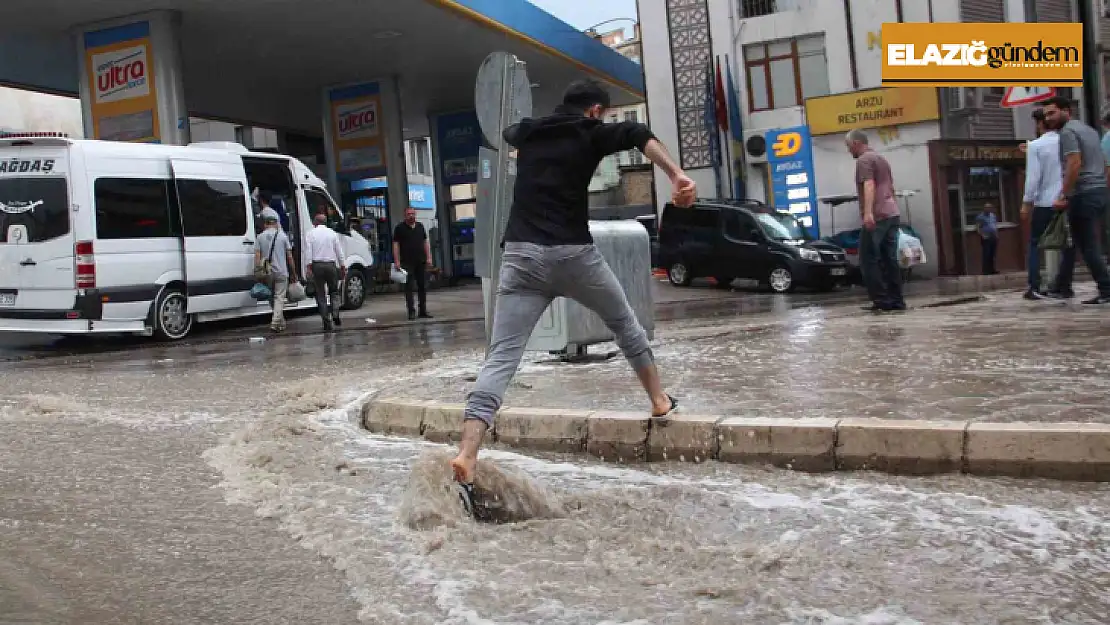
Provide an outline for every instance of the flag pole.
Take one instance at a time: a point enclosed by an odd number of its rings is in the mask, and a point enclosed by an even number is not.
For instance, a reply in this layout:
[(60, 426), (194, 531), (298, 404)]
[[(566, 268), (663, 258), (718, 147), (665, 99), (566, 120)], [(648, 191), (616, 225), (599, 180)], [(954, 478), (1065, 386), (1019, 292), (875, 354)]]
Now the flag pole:
[[(728, 183), (729, 194), (731, 199), (736, 199), (734, 180), (734, 170), (732, 153), (733, 151), (731, 137), (728, 130), (718, 128), (719, 135), (723, 136), (723, 144), (724, 148), (721, 152), (724, 154)], [(726, 110), (726, 120), (728, 116), (727, 108), (728, 106), (728, 98), (726, 94), (721, 94), (719, 97), (725, 102)], [(721, 71), (721, 60), (719, 54), (716, 58), (718, 76)]]

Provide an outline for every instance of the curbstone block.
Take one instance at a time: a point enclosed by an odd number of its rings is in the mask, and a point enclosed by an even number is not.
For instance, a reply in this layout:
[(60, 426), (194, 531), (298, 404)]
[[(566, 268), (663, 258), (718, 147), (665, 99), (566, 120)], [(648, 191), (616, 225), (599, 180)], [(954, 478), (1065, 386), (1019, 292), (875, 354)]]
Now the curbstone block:
[(533, 408), (506, 408), (499, 412), (496, 421), (497, 441), (506, 445), (542, 451), (562, 453), (580, 453), (585, 451), (588, 432), (588, 420), (593, 413), (588, 411)]
[(599, 411), (591, 414), (587, 422), (587, 435), (586, 450), (588, 454), (593, 455), (605, 461), (620, 463), (638, 462), (646, 460), (649, 426), (649, 417), (641, 413)]
[(842, 419), (837, 426), (836, 460), (838, 469), (853, 470), (877, 470), (890, 473), (920, 475), (959, 471), (962, 464), (967, 422), (866, 419)]
[(420, 436), (422, 432), (422, 427), (424, 411), (427, 402), (422, 401), (385, 399), (368, 403), (363, 410), (363, 424), (366, 429), (374, 433), (389, 435)]
[(1001, 475), (1017, 477), (1038, 477), (1068, 480), (1097, 481), (1110, 481), (1110, 424), (1062, 423), (1041, 424), (1021, 423), (972, 423), (968, 429), (966, 464), (968, 472), (981, 475)]
[(783, 418), (733, 417), (725, 419), (718, 423), (719, 448), (718, 457), (722, 462), (737, 463), (761, 462), (797, 470), (815, 472), (836, 470), (835, 455), (836, 419), (808, 418), (797, 419)]
[(433, 402), (428, 402), (424, 408), (422, 434), (425, 439), (431, 442), (446, 444), (459, 441), (461, 437), (461, 429), (465, 406), (456, 404), (448, 404)]
[(675, 461), (700, 463), (717, 458), (719, 441), (716, 427), (719, 417), (677, 414), (671, 417), (668, 425), (662, 426), (655, 422), (651, 423), (648, 440), (647, 459), (652, 462), (665, 461)]

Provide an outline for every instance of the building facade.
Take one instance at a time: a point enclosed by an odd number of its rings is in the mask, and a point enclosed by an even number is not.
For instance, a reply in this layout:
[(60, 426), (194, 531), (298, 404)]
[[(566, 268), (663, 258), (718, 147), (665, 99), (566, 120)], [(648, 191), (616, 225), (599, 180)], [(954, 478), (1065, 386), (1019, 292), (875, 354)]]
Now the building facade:
[[(898, 190), (914, 194), (900, 201), (903, 218), (921, 238), (929, 258), (923, 275), (978, 273), (977, 243), (972, 223), (985, 202), (1001, 203), (1003, 240), (999, 253), (999, 269), (1018, 269), (1024, 262), (1018, 216), (1024, 162), (1016, 162), (1011, 151), (1033, 135), (1031, 107), (1001, 108), (1004, 89), (881, 89), (881, 25), (885, 22), (966, 22), (1077, 21), (1079, 13), (1074, 0), (639, 0), (649, 117), (656, 134), (677, 151), (682, 164), (698, 183), (701, 197), (716, 196), (718, 176), (726, 179), (721, 195), (744, 195), (779, 206), (782, 197), (766, 138), (783, 129), (803, 129), (809, 137), (809, 171), (815, 196), (789, 204), (801, 214), (808, 200), (814, 228), (822, 237), (861, 227), (857, 202), (834, 205), (820, 199), (855, 195), (854, 162), (844, 146), (845, 133), (856, 126), (866, 130), (872, 146), (890, 161)], [(705, 122), (706, 65), (712, 57), (734, 78), (743, 130), (738, 142), (721, 133), (724, 146), (721, 168), (713, 169), (711, 133)], [(658, 198), (670, 197), (669, 180), (655, 176)], [(998, 149), (977, 151), (971, 159), (959, 148), (979, 144)]]
[[(593, 194), (604, 194), (605, 191), (617, 188), (621, 183), (621, 167), (639, 166), (645, 162), (642, 154), (637, 150), (631, 150), (607, 157), (599, 165), (593, 176), (589, 189)], [(633, 61), (640, 63), (642, 52), (640, 26), (637, 22), (634, 28), (632, 37), (627, 37), (624, 29), (617, 29), (602, 33), (594, 31), (586, 32)], [(614, 107), (607, 112), (607, 122), (633, 121), (647, 123), (647, 105), (642, 102), (625, 106)]]

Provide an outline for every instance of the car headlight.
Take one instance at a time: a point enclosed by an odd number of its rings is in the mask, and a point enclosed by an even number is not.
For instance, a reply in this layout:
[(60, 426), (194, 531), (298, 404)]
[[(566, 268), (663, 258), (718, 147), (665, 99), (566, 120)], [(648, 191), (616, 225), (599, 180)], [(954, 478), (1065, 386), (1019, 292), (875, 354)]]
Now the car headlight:
[(802, 259), (814, 262), (821, 262), (821, 256), (819, 252), (815, 250), (806, 248), (799, 248), (800, 256)]

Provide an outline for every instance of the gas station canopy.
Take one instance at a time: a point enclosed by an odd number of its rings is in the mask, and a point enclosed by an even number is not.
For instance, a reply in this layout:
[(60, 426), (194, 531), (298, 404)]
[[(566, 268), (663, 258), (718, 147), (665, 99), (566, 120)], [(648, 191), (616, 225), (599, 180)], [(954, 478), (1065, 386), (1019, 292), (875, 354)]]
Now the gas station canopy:
[(642, 99), (644, 90), (640, 66), (524, 0), (110, 0), (3, 0), (0, 4), (0, 83), (72, 95), (79, 92), (78, 39), (82, 26), (155, 10), (171, 10), (180, 15), (180, 35), (185, 103), (190, 115), (282, 129), (314, 136), (321, 134), (322, 93), (328, 86), (397, 76), (406, 138), (428, 134), (428, 114), (473, 108), (475, 77), (484, 58), (496, 49), (512, 53), (527, 63), (537, 115), (548, 112), (558, 100), (567, 82), (590, 75), (609, 85), (615, 105)]

